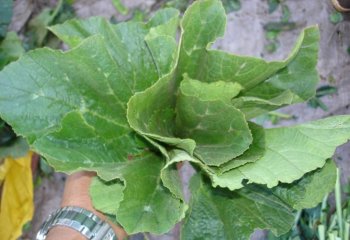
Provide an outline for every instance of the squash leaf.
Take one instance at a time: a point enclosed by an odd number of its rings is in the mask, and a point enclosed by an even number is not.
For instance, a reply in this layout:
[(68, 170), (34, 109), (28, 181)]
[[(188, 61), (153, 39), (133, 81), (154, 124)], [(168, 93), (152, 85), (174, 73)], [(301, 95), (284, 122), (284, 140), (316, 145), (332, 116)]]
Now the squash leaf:
[(198, 175), (194, 176), (191, 182), (192, 196), (189, 210), (182, 229), (181, 238), (185, 240), (200, 239), (206, 240), (213, 239), (223, 240), (236, 239), (240, 239), (244, 240), (248, 239), (255, 229), (270, 229), (274, 235), (279, 236), (287, 232), (293, 226), (296, 214), (296, 210), (313, 207), (319, 203), (327, 193), (333, 189), (336, 179), (336, 168), (333, 161), (329, 160), (324, 167), (306, 175), (300, 180), (291, 184), (286, 184), (270, 189), (262, 185), (250, 185), (240, 190), (232, 192), (226, 189), (216, 188), (212, 188)]
[[(167, 232), (177, 222), (183, 218), (187, 207), (182, 198), (174, 195), (162, 184), (160, 172), (165, 163), (161, 158), (154, 156), (151, 158), (147, 158), (140, 160), (135, 160), (123, 165), (121, 169), (111, 166), (115, 171), (117, 168), (120, 174), (119, 178), (123, 183), (117, 181), (107, 182), (103, 182), (95, 178), (94, 184), (92, 184), (90, 192), (93, 200), (94, 206), (111, 215), (115, 215), (118, 223), (130, 234), (140, 232), (152, 232), (158, 234)], [(112, 196), (107, 198), (100, 193), (106, 193)], [(172, 179), (173, 184), (177, 180)]]
[(224, 34), (226, 22), (225, 10), (220, 0), (198, 0), (191, 5), (180, 20), (179, 11), (171, 8), (159, 10), (147, 23), (133, 22), (113, 24), (99, 17), (82, 20), (75, 19), (48, 28), (72, 49), (66, 52), (44, 48), (28, 52), (0, 72), (0, 117), (10, 124), (16, 133), (28, 141), (30, 147), (45, 157), (55, 169), (69, 173), (84, 170), (96, 171), (97, 175), (89, 191), (95, 207), (109, 216), (129, 233), (146, 232), (165, 233), (185, 217), (187, 209), (177, 168), (178, 162), (189, 161), (198, 172), (191, 185), (192, 197), (182, 233), (182, 239), (247, 239), (255, 228), (271, 229), (274, 234), (281, 235), (291, 228), (296, 210), (315, 205), (333, 187), (335, 166), (329, 161), (338, 145), (345, 143), (350, 137), (350, 116), (336, 116), (296, 126), (268, 129), (254, 123), (254, 117), (285, 106), (305, 101), (314, 96), (319, 79), (316, 69), (319, 37), (319, 31), (316, 25), (303, 30), (287, 58), (280, 61), (271, 61), (245, 56), (239, 56), (222, 51), (211, 49), (211, 45)]
[(284, 127), (269, 129), (265, 129), (265, 142), (266, 150), (263, 156), (256, 162), (246, 164), (238, 168), (233, 169), (220, 175), (212, 175), (213, 184), (216, 186), (227, 187), (232, 190), (238, 189), (243, 187), (243, 181), (248, 179), (248, 183), (266, 184), (270, 188), (277, 186), (279, 182), (286, 183), (290, 183), (302, 177), (306, 173), (314, 170), (323, 167), (327, 159), (333, 156), (336, 147), (348, 141), (350, 137), (350, 116), (336, 116), (290, 127)]

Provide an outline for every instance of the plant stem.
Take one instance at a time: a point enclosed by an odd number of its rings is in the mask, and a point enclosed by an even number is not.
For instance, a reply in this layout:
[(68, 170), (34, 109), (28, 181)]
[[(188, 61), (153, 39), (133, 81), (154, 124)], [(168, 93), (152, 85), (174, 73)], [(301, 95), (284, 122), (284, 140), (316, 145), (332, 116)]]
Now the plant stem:
[(348, 222), (345, 223), (344, 235), (344, 239), (350, 239), (350, 223)]
[(341, 237), (345, 236), (343, 234), (343, 227), (344, 225), (342, 215), (341, 193), (340, 178), (340, 172), (338, 168), (337, 171), (337, 179), (335, 189), (336, 207), (337, 219), (339, 230), (339, 236)]
[(325, 225), (319, 225), (318, 228), (319, 240), (326, 240), (325, 233)]
[(321, 223), (326, 226), (327, 224), (326, 219), (327, 221), (327, 205), (328, 197), (329, 195), (327, 194), (323, 199), (321, 207), (320, 220)]

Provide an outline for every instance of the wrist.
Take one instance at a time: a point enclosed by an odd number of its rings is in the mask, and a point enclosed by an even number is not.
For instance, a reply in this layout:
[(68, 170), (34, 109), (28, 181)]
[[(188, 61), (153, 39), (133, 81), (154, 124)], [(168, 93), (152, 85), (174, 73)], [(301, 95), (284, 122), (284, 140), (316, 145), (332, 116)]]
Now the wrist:
[[(66, 182), (65, 191), (61, 203), (61, 207), (65, 207), (72, 206), (79, 207), (87, 210), (93, 213), (97, 216), (102, 220), (106, 222), (110, 225), (117, 236), (121, 240), (128, 236), (123, 229), (117, 225), (114, 224), (110, 221), (107, 218), (104, 214), (98, 211), (93, 207), (89, 192), (89, 188), (91, 184), (92, 178), (97, 174), (90, 172), (79, 172), (73, 174), (69, 176)], [(78, 240), (80, 238), (74, 239), (74, 240)], [(74, 231), (73, 234), (77, 234)], [(64, 239), (63, 237), (59, 240)]]

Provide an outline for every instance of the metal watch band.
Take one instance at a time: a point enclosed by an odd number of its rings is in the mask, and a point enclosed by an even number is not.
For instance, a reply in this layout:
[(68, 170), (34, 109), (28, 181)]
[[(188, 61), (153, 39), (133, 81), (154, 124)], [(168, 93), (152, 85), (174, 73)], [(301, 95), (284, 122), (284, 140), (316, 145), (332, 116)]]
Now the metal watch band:
[(90, 240), (117, 240), (117, 236), (115, 234), (113, 230), (107, 222), (103, 221), (97, 216), (93, 213), (85, 209), (78, 207), (70, 206), (61, 208), (49, 215), (48, 219), (43, 223), (37, 235), (36, 240), (45, 240), (48, 233), (51, 228), (55, 226), (64, 226), (73, 229), (77, 231)]

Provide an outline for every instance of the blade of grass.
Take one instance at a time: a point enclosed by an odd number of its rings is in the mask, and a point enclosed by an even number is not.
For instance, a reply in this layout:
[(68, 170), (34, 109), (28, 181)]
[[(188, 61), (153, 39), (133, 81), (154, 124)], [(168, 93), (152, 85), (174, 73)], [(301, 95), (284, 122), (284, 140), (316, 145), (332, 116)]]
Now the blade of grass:
[(345, 223), (344, 235), (344, 239), (350, 239), (350, 223), (348, 222)]
[(320, 220), (321, 224), (326, 225), (327, 225), (327, 221), (326, 223), (327, 217), (327, 207), (328, 197), (328, 193), (323, 199), (321, 207)]
[(128, 8), (123, 5), (121, 1), (122, 0), (112, 0), (112, 2), (117, 11), (123, 15), (129, 14), (128, 13)]
[(337, 223), (337, 218), (333, 215), (331, 215), (330, 224), (328, 230), (329, 232), (333, 231), (336, 227)]
[(329, 240), (335, 240), (335, 234), (333, 232), (329, 232), (328, 235)]
[(340, 172), (338, 168), (337, 170), (337, 179), (335, 189), (336, 208), (337, 220), (339, 231), (339, 236), (343, 237), (343, 226), (344, 226), (342, 214), (341, 192), (340, 179)]
[(326, 240), (325, 231), (325, 225), (318, 225), (318, 230), (319, 240)]

